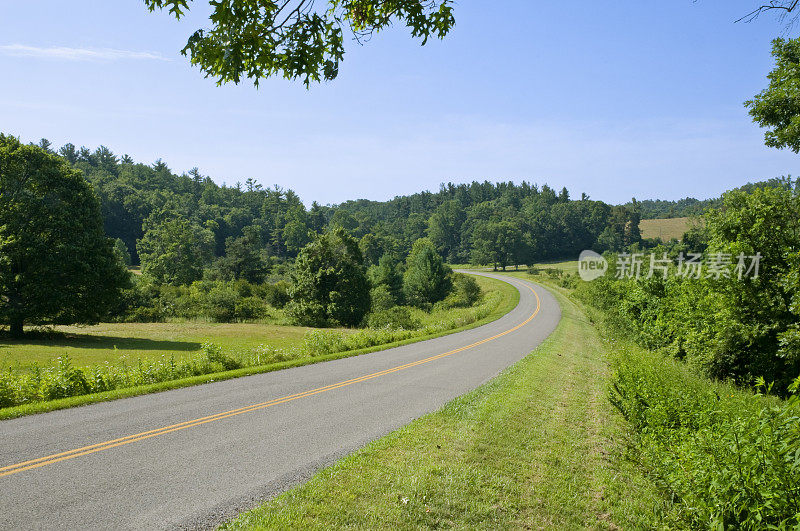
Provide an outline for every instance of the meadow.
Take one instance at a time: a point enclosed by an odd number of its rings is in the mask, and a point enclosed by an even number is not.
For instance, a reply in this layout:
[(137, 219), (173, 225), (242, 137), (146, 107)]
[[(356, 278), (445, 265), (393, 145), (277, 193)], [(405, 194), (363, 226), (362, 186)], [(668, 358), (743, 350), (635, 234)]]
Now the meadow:
[(291, 348), (299, 343), (310, 329), (305, 327), (283, 326), (265, 323), (216, 323), (197, 321), (159, 323), (104, 323), (93, 326), (57, 326), (22, 339), (0, 338), (0, 367), (16, 370), (29, 369), (34, 363), (43, 366), (53, 365), (59, 356), (68, 355), (76, 365), (84, 366), (107, 363), (116, 363), (125, 359), (132, 364), (142, 360), (154, 360), (166, 356), (178, 359), (199, 353), (203, 343), (213, 343), (227, 353), (251, 349), (264, 345), (279, 349)]
[(644, 219), (640, 221), (639, 226), (642, 238), (650, 239), (659, 238), (665, 242), (674, 239), (681, 240), (683, 236), (693, 225), (693, 219), (689, 217), (680, 217), (678, 218), (652, 219)]

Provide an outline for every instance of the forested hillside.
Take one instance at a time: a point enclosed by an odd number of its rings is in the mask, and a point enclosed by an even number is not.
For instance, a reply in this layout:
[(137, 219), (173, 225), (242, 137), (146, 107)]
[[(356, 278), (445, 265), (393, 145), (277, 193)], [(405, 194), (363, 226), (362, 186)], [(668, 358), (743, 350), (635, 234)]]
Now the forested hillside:
[(183, 285), (202, 278), (205, 269), (212, 268), (217, 277), (228, 279), (244, 278), (252, 282), (262, 282), (270, 265), (293, 259), (315, 234), (337, 225), (358, 239), (367, 265), (376, 264), (384, 253), (405, 257), (417, 239), (428, 236), (443, 257), (453, 263), (493, 264), (500, 267), (576, 255), (583, 249), (618, 250), (640, 240), (636, 211), (588, 199), (585, 195), (574, 201), (565, 188), (558, 192), (546, 185), (480, 182), (442, 185), (438, 193), (423, 192), (382, 202), (359, 200), (328, 207), (313, 203), (307, 209), (294, 191), (277, 188), (265, 189), (251, 179), (233, 186), (221, 186), (195, 169), (186, 174), (176, 175), (160, 160), (152, 165), (136, 163), (128, 156), (119, 157), (103, 146), (93, 151), (67, 144), (56, 152), (84, 174), (100, 196), (107, 235), (122, 241), (133, 265), (148, 261), (157, 275), (165, 268), (157, 264), (166, 247), (177, 242), (183, 246), (182, 256), (189, 256), (185, 270), (169, 273), (164, 270), (161, 281)]

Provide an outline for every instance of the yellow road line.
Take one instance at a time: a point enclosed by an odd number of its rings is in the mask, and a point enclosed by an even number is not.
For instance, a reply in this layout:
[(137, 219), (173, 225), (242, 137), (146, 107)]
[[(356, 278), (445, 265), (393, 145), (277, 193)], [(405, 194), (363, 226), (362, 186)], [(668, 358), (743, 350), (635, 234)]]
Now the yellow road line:
[(529, 284), (524, 284), (535, 296), (537, 303), (535, 310), (526, 320), (512, 328), (496, 335), (463, 347), (440, 354), (381, 371), (318, 388), (256, 404), (147, 431), (43, 457), (22, 462), (0, 468), (0, 477), (8, 476), (47, 465), (151, 438), (157, 436), (197, 426), (246, 413), (263, 409), (288, 402), (359, 383), (427, 363), (470, 349), (502, 337), (519, 329), (532, 321), (539, 312), (541, 303), (538, 293)]

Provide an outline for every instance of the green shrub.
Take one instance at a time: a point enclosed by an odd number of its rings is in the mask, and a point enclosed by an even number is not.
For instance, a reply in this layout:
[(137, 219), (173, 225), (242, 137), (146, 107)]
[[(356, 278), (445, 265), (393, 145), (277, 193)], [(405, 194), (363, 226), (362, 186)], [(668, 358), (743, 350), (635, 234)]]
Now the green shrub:
[(235, 316), (237, 321), (252, 320), (263, 318), (269, 316), (269, 311), (267, 303), (264, 300), (254, 296), (250, 296), (248, 297), (244, 297), (238, 300), (235, 305)]
[(162, 322), (168, 319), (206, 319), (218, 322), (231, 322), (260, 319), (269, 316), (269, 307), (282, 308), (288, 300), (288, 286), (286, 282), (258, 285), (245, 280), (227, 281), (206, 279), (194, 282), (189, 286), (155, 285), (148, 281), (137, 281), (135, 286), (126, 293), (120, 319), (129, 322)]
[(575, 289), (581, 282), (580, 277), (576, 274), (569, 273), (565, 275), (558, 280), (558, 285), (564, 288), (569, 289)]
[(239, 297), (246, 298), (253, 296), (255, 290), (253, 284), (244, 279), (240, 279), (232, 282), (231, 284), (232, 288), (236, 291)]
[(370, 297), (371, 303), (370, 307), (373, 312), (378, 312), (390, 309), (396, 305), (396, 302), (394, 297), (386, 285), (380, 285), (370, 290)]
[(264, 285), (264, 294), (262, 296), (267, 303), (275, 308), (283, 309), (290, 300), (289, 291), (290, 284), (285, 281), (279, 281), (273, 284), (268, 284)]
[(558, 268), (545, 268), (544, 270), (545, 272), (550, 278), (555, 279), (560, 279), (563, 274), (564, 274), (563, 270), (562, 270)]
[(444, 303), (445, 307), (449, 308), (462, 307), (468, 307), (472, 306), (478, 302), (482, 295), (481, 289), (474, 277), (455, 272), (452, 279), (452, 286), (450, 294), (445, 298)]
[(223, 284), (212, 288), (205, 297), (204, 305), (204, 312), (208, 317), (217, 322), (234, 322), (236, 319), (236, 308), (240, 298), (238, 294), (232, 287)]
[(304, 336), (301, 348), (305, 352), (312, 356), (322, 355), (347, 350), (346, 338), (344, 334), (338, 331), (330, 330), (311, 330)]
[(163, 322), (166, 320), (161, 308), (151, 307), (138, 307), (132, 309), (124, 318), (125, 322), (146, 323), (152, 323)]
[(48, 373), (44, 381), (44, 388), (42, 393), (45, 400), (50, 400), (85, 394), (90, 392), (89, 384), (82, 370), (73, 366), (71, 359), (67, 354), (58, 358), (57, 366), (55, 371)]
[(367, 322), (369, 328), (376, 329), (407, 330), (416, 330), (420, 328), (421, 324), (419, 320), (413, 318), (409, 309), (405, 307), (394, 306), (394, 307), (373, 312), (368, 315)]
[(14, 387), (14, 380), (10, 373), (0, 372), (0, 408), (13, 406), (17, 404), (18, 400), (16, 395), (16, 391)]
[(254, 366), (266, 365), (279, 362), (287, 361), (295, 358), (300, 355), (296, 349), (293, 349), (289, 351), (277, 349), (274, 347), (267, 345), (261, 345), (253, 349), (251, 361)]
[(206, 342), (201, 347), (209, 362), (221, 365), (224, 370), (234, 370), (242, 367), (242, 363), (240, 361), (225, 355), (220, 347), (212, 343)]

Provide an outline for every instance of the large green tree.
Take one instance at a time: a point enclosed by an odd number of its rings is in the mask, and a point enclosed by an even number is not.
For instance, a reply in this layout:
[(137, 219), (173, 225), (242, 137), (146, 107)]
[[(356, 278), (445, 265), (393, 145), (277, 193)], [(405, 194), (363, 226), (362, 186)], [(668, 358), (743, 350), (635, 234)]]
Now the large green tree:
[[(736, 274), (707, 282), (715, 318), (713, 324), (705, 323), (704, 333), (713, 332), (706, 368), (712, 376), (734, 376), (742, 381), (759, 376), (776, 383), (778, 388), (785, 389), (800, 372), (800, 353), (797, 349), (798, 297), (797, 271), (800, 248), (800, 194), (786, 186), (781, 188), (757, 188), (750, 192), (732, 191), (724, 194), (722, 208), (709, 211), (705, 216), (710, 236), (708, 254), (712, 256), (718, 252), (730, 254), (734, 265), (738, 264), (738, 256), (762, 255), (757, 276)], [(748, 268), (753, 262), (748, 259), (745, 263)]]
[(245, 280), (249, 282), (259, 284), (264, 282), (269, 269), (268, 257), (261, 241), (258, 228), (254, 226), (248, 226), (243, 229), (243, 236), (237, 238), (228, 237), (226, 241), (225, 255), (216, 260), (212, 272), (223, 280)]
[(769, 83), (766, 89), (745, 103), (753, 120), (761, 126), (768, 129), (765, 134), (765, 142), (767, 146), (783, 149), (788, 148), (796, 153), (800, 152), (800, 39), (776, 39), (773, 43), (772, 55), (776, 58), (776, 66), (768, 76)]
[(98, 197), (79, 171), (71, 169), (65, 161), (45, 148), (21, 144), (17, 138), (0, 134), (0, 323), (9, 327), (13, 336), (22, 336), (24, 324), (90, 324), (100, 321), (118, 301), (122, 291), (130, 282), (129, 274), (114, 248), (114, 240), (105, 236)]
[(150, 217), (145, 223), (146, 230), (143, 238), (138, 242), (137, 247), (141, 260), (142, 272), (160, 283), (176, 285), (188, 284), (201, 278), (204, 270), (210, 263), (213, 257), (214, 235), (212, 231), (187, 218), (161, 213)]
[(508, 265), (518, 265), (524, 253), (523, 233), (519, 221), (505, 220), (498, 221), (480, 222), (476, 225), (473, 235), (473, 249), (472, 258), (475, 263), (482, 264), (493, 264), (494, 269), (501, 268), (505, 270)]
[(407, 265), (404, 277), (404, 292), (406, 300), (410, 304), (424, 308), (444, 299), (449, 293), (452, 287), (452, 272), (448, 266), (444, 264), (442, 258), (436, 251), (434, 244), (428, 238), (421, 238), (415, 242), (407, 259)]
[(299, 323), (312, 326), (336, 325), (355, 326), (359, 324), (370, 308), (370, 288), (358, 242), (342, 228), (336, 228), (321, 235), (302, 249), (297, 258), (292, 276), (292, 284), (289, 292), (291, 300), (287, 310)]
[(430, 218), (428, 222), (428, 236), (436, 247), (438, 252), (449, 261), (453, 263), (458, 261), (458, 252), (461, 242), (461, 231), (466, 215), (462, 205), (457, 200), (450, 200), (439, 206)]
[[(424, 45), (430, 37), (443, 38), (456, 24), (452, 13), (453, 0), (330, 0), (316, 3), (312, 0), (212, 0), (211, 4), (210, 27), (198, 30), (192, 34), (182, 52), (209, 77), (216, 78), (219, 83), (238, 82), (244, 77), (250, 78), (257, 87), (260, 79), (280, 74), (289, 79), (299, 79), (307, 85), (312, 81), (331, 80), (337, 76), (344, 53), (344, 41), (347, 31), (360, 42), (395, 23), (406, 24), (413, 37), (420, 38)], [(166, 9), (179, 20), (188, 12), (190, 0), (144, 0), (150, 11)]]

